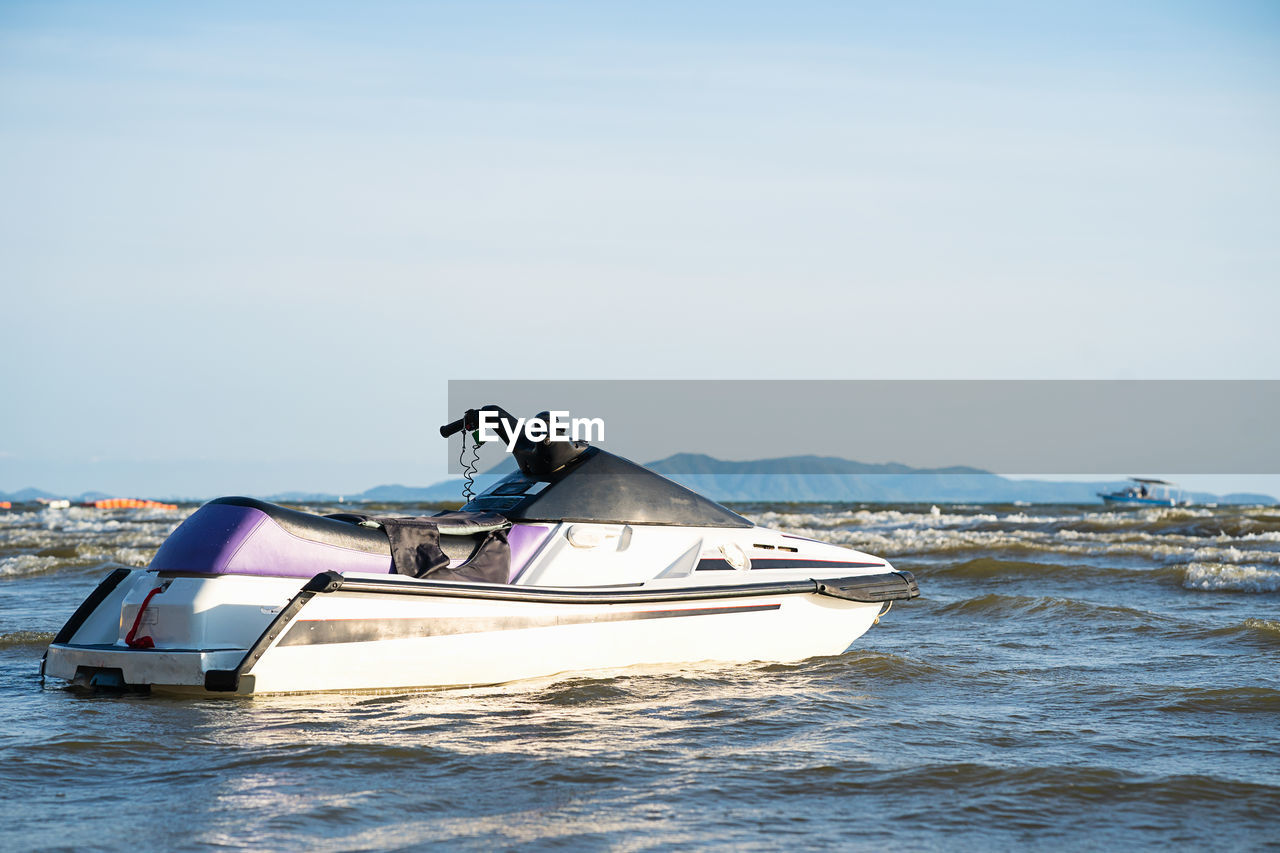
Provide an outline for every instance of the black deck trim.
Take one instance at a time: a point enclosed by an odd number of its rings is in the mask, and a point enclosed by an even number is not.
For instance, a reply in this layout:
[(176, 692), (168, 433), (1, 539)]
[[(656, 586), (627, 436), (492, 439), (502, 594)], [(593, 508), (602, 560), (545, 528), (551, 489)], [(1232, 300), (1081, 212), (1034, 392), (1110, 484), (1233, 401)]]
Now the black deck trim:
[(80, 627), (127, 576), (132, 573), (132, 569), (120, 567), (116, 569), (104, 579), (100, 583), (80, 605), (53, 639), (52, 644), (66, 644)]
[[(313, 583), (331, 575), (322, 591), (365, 594), (437, 596), (509, 601), (576, 604), (630, 604), (791, 594), (820, 594), (860, 601), (882, 601), (886, 590), (897, 590), (899, 600), (918, 596), (914, 578), (908, 571), (887, 573), (820, 580), (810, 579), (747, 584), (630, 591), (472, 584), (405, 580), (394, 577), (382, 578), (349, 578), (330, 573), (317, 577)], [(864, 588), (875, 597), (855, 598), (859, 590)]]
[(820, 595), (859, 602), (887, 602), (895, 600), (911, 599), (919, 596), (918, 584), (910, 572), (900, 571), (887, 574), (817, 581), (817, 591)]
[[(860, 568), (885, 568), (885, 563), (881, 561), (871, 562), (862, 561), (858, 562), (784, 558), (772, 557), (764, 558), (750, 557), (750, 570), (783, 569), (808, 569), (812, 568), (831, 569)], [(736, 570), (727, 560), (716, 558), (700, 559), (695, 571), (713, 571)]]
[[(90, 594), (78, 607), (52, 640), (50, 646), (56, 644), (65, 645), (75, 633), (110, 594), (133, 570), (121, 567), (116, 569), (100, 582)], [(48, 646), (40, 660), (39, 676), (43, 684), (48, 654)]]
[(361, 594), (432, 596), (523, 602), (575, 604), (636, 604), (786, 594), (816, 593), (816, 583), (810, 579), (754, 584), (649, 590), (612, 590), (467, 584), (423, 581), (413, 582), (396, 579), (344, 578), (337, 592)]
[(302, 588), (280, 611), (246, 653), (234, 670), (208, 670), (205, 674), (205, 689), (212, 692), (234, 692), (238, 690), (241, 677), (248, 673), (275, 640), (293, 620), (301, 609), (318, 593), (331, 592), (341, 587), (344, 578), (338, 572), (329, 571), (318, 574), (306, 583)]

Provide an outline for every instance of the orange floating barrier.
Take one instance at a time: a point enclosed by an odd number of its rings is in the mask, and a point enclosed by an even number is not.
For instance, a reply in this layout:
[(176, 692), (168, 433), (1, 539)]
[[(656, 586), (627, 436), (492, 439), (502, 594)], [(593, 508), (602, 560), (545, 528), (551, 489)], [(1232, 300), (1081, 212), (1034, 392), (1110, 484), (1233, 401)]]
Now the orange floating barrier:
[(177, 509), (177, 505), (149, 500), (130, 498), (109, 498), (93, 501), (90, 505), (100, 509), (139, 508), (146, 508), (172, 510)]
[(11, 509), (12, 507), (11, 501), (0, 501), (0, 509)]

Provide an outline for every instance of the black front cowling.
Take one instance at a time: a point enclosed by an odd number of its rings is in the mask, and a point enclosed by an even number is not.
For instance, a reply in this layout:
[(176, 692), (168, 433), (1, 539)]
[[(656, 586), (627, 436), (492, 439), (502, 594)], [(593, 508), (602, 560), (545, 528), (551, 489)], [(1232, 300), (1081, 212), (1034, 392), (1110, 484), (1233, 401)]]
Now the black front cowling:
[[(462, 508), (469, 511), (497, 511), (514, 522), (585, 521), (607, 523), (676, 525), (681, 526), (751, 528), (753, 523), (730, 510), (644, 467), (596, 447), (588, 447), (570, 463), (559, 470), (540, 477), (514, 473), (500, 481)], [(545, 488), (538, 489), (539, 482), (547, 483)]]

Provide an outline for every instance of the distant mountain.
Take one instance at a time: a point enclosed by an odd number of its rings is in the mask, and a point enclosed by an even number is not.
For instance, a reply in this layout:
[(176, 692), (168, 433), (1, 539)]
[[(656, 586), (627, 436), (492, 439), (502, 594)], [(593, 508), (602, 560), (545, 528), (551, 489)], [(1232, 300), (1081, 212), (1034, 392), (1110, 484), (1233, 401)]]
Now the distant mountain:
[(1193, 500), (1199, 503), (1240, 504), (1252, 505), (1277, 503), (1276, 498), (1267, 494), (1257, 493), (1229, 493), (1216, 498), (1209, 496), (1203, 500), (1197, 497), (1198, 493), (1192, 493)]
[[(910, 502), (960, 502), (1099, 503), (1098, 493), (1116, 491), (1130, 484), (1126, 481), (1073, 482), (1038, 480), (1013, 480), (979, 469), (964, 466), (918, 469), (897, 463), (877, 465), (830, 457), (804, 456), (737, 462), (696, 454), (679, 454), (647, 464), (650, 468), (702, 494), (725, 502), (777, 501)], [(1241, 493), (1219, 496), (1210, 493), (1188, 492), (1188, 497), (1195, 503), (1277, 503), (1274, 497), (1263, 494)]]
[[(649, 468), (716, 500), (727, 502), (790, 501), (977, 503), (1099, 503), (1097, 493), (1125, 488), (1126, 482), (1068, 482), (1041, 480), (1013, 480), (969, 466), (918, 469), (898, 463), (871, 464), (836, 457), (800, 456), (744, 461), (726, 461), (703, 454), (678, 454), (646, 464)], [(379, 485), (354, 495), (292, 491), (265, 496), (267, 500), (289, 503), (396, 502), (436, 503), (461, 500), (464, 480), (455, 478), (425, 486)], [(1215, 494), (1195, 492), (1188, 495), (1196, 503), (1276, 504), (1274, 496), (1252, 493)], [(516, 468), (512, 459), (508, 458), (475, 478), (474, 490), (479, 493)], [(29, 487), (11, 495), (0, 493), (0, 499), (16, 502), (61, 497)], [(77, 500), (90, 500), (109, 496), (98, 492), (81, 495)]]
[[(266, 500), (287, 503), (336, 503), (340, 500), (349, 503), (421, 503), (454, 502), (461, 501), (464, 481), (460, 478), (440, 482), (427, 486), (407, 486), (400, 484), (387, 484), (377, 486), (356, 494), (339, 495), (330, 493), (300, 492), (296, 491), (279, 493), (265, 496)], [(482, 473), (475, 478), (474, 491), (479, 492), (493, 484), (499, 477)]]
[[(1097, 493), (1115, 491), (1128, 485), (1122, 481), (1070, 482), (1040, 480), (1013, 480), (976, 468), (961, 466), (920, 470), (900, 463), (870, 464), (835, 457), (803, 456), (744, 461), (726, 461), (702, 454), (679, 454), (648, 463), (647, 467), (713, 499), (726, 502), (783, 501), (806, 502), (850, 502), (1099, 503)], [(455, 501), (461, 499), (463, 480), (455, 478), (424, 487), (384, 485), (345, 498), (349, 501), (406, 502)], [(1207, 493), (1188, 493), (1195, 503), (1277, 503), (1271, 495), (1241, 493), (1221, 496)], [(476, 478), (475, 491), (479, 492), (516, 467), (509, 459)], [(312, 500), (336, 500), (336, 496), (305, 496)], [(272, 498), (282, 500), (290, 496), (278, 495)]]
[(955, 475), (977, 474), (990, 475), (981, 469), (959, 466), (936, 469), (916, 469), (900, 463), (864, 463), (836, 457), (826, 457), (809, 455), (745, 461), (725, 461), (703, 454), (681, 453), (647, 464), (649, 468), (669, 476), (668, 472), (684, 475), (746, 476), (774, 475), (784, 471), (787, 476), (876, 475), (916, 475), (924, 473)]
[(1096, 500), (1090, 484), (1052, 484), (1010, 480), (972, 468), (916, 469), (900, 464), (873, 465), (826, 457), (801, 457), (743, 462), (726, 462), (708, 457), (694, 460), (681, 456), (651, 462), (649, 467), (690, 488), (721, 501), (743, 501), (944, 502), (1010, 502), (1018, 500), (1037, 502), (1082, 502)]
[(986, 501), (1038, 500), (1048, 502), (1076, 502), (1093, 498), (1087, 487), (1069, 490), (1068, 494), (1049, 493), (1042, 486), (1017, 483), (975, 468), (959, 466), (939, 469), (917, 469), (898, 463), (870, 464), (833, 457), (802, 456), (740, 462), (720, 460), (704, 455), (680, 454), (650, 463), (646, 466), (696, 491), (722, 501), (845, 501), (849, 502)]
[(30, 487), (11, 493), (0, 492), (0, 500), (6, 500), (13, 503), (28, 502), (34, 502), (42, 500), (67, 499), (75, 503), (82, 503), (94, 501), (117, 496), (97, 491), (84, 492), (78, 495), (57, 494)]
[(12, 493), (0, 493), (0, 499), (7, 500), (13, 502), (31, 502), (42, 498), (47, 499), (53, 499), (62, 497), (39, 489), (28, 487)]
[[(413, 487), (396, 484), (379, 486), (366, 490), (354, 499), (372, 502), (429, 502), (460, 499), (462, 492), (462, 479), (439, 482), (430, 486), (422, 487)], [(485, 488), (493, 482), (493, 477), (485, 481)]]

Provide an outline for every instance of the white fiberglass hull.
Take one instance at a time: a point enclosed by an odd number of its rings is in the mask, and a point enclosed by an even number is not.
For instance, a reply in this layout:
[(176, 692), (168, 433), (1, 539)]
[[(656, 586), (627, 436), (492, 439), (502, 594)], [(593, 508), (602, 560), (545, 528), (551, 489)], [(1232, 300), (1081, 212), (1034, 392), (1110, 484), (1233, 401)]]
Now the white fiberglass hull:
[[(261, 607), (263, 630), (241, 648), (201, 649), (172, 636), (154, 649), (130, 649), (119, 640), (120, 624), (94, 613), (68, 636), (60, 635), (49, 648), (44, 673), (50, 677), (108, 685), (245, 694), (393, 690), (496, 684), (569, 672), (700, 661), (788, 661), (840, 653), (872, 626), (885, 601), (858, 601), (813, 580), (755, 584), (750, 587), (657, 588), (644, 591), (519, 589), (333, 577), (327, 589), (320, 576), (283, 607)], [(105, 594), (97, 610), (119, 614), (127, 591)], [(877, 575), (905, 589), (913, 585), (908, 575)], [(232, 593), (245, 589), (253, 580), (238, 579)], [(865, 597), (866, 584), (860, 578), (858, 595)]]
[[(254, 692), (353, 690), (495, 684), (571, 671), (621, 668), (635, 665), (709, 660), (730, 661), (787, 661), (840, 652), (870, 627), (881, 607), (877, 604), (822, 602), (814, 595), (747, 602), (737, 599), (715, 599), (667, 605), (568, 605), (436, 599), (408, 603), (384, 599), (343, 600), (341, 596), (325, 597), (303, 614), (302, 620), (342, 619), (341, 630), (359, 629), (362, 621), (374, 636), (357, 642), (321, 642), (275, 646), (250, 670)], [(399, 629), (399, 622), (431, 621), (435, 635), (380, 640), (376, 635), (380, 629)], [(311, 631), (322, 634), (340, 623), (320, 621)]]

